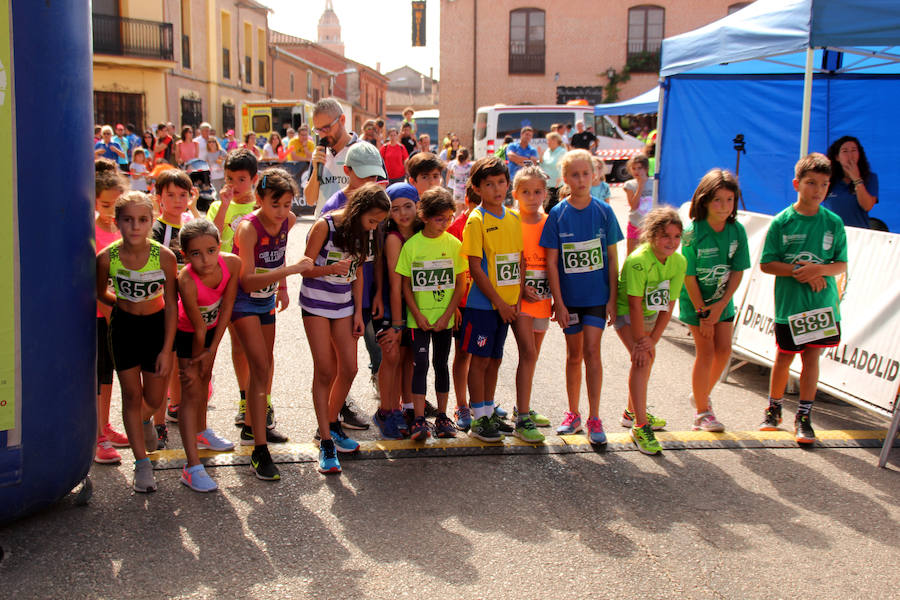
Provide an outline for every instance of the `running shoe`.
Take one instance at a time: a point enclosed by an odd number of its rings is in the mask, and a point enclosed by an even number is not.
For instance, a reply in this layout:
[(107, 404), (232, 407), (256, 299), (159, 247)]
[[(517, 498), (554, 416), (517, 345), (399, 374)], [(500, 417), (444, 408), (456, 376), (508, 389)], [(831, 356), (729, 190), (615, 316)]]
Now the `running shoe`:
[(167, 422), (178, 423), (178, 417), (179, 405), (175, 404), (168, 404), (166, 411), (165, 419)]
[(130, 445), (127, 435), (114, 430), (111, 424), (107, 423), (103, 428), (102, 433), (113, 447), (129, 447)]
[(491, 417), (484, 416), (472, 421), (470, 430), (468, 434), (470, 436), (486, 442), (500, 442), (504, 437), (496, 427)]
[(430, 402), (431, 401), (426, 400), (425, 405), (424, 414), (426, 418), (435, 418), (438, 413), (437, 407)]
[(214, 432), (210, 427), (196, 435), (197, 445), (198, 449), (207, 449), (219, 452), (234, 450), (235, 444), (229, 440), (223, 438)]
[(759, 428), (760, 431), (777, 431), (782, 421), (782, 406), (770, 405), (764, 410), (764, 419)]
[(537, 430), (536, 425), (530, 416), (526, 416), (521, 418), (517, 418), (517, 424), (512, 435), (528, 443), (539, 444), (545, 442), (545, 436)]
[(270, 481), (276, 480), (280, 480), (280, 473), (273, 461), (267, 447), (262, 447), (254, 449), (251, 457), (251, 465), (258, 479)]
[(506, 434), (512, 434), (515, 429), (512, 425), (501, 417), (498, 415), (500, 414), (495, 411), (490, 418), (495, 426), (501, 433)]
[(403, 438), (408, 437), (408, 429), (406, 420), (403, 411), (399, 409), (394, 409), (390, 415), (390, 419), (393, 421), (399, 435)]
[(811, 424), (810, 414), (805, 414), (796, 416), (794, 425), (795, 431), (795, 440), (798, 444), (809, 445), (814, 444), (816, 440), (815, 432)]
[(471, 411), (468, 406), (458, 406), (455, 411), (455, 422), (457, 429), (464, 432), (468, 431), (472, 423), (472, 418)]
[(410, 439), (414, 441), (425, 441), (430, 435), (430, 429), (429, 424), (425, 417), (421, 416), (416, 418), (410, 431)]
[(360, 446), (358, 442), (348, 437), (340, 427), (339, 429), (335, 430), (334, 429), (330, 430), (331, 437), (338, 452), (343, 453), (352, 453), (358, 451)]
[(604, 430), (601, 419), (592, 417), (589, 417), (587, 421), (588, 439), (592, 444), (603, 445), (607, 443), (607, 437)]
[(143, 460), (135, 463), (133, 482), (133, 489), (138, 492), (143, 493), (154, 492), (157, 488), (157, 483), (154, 476), (152, 464), (148, 460)]
[(365, 430), (369, 429), (370, 425), (361, 412), (357, 408), (354, 401), (348, 396), (341, 409), (339, 415), (339, 420), (345, 428), (357, 430)]
[(121, 462), (121, 456), (118, 451), (114, 448), (109, 440), (103, 435), (98, 436), (94, 459), (94, 462), (101, 464), (117, 464)]
[(723, 432), (725, 429), (724, 425), (718, 421), (711, 410), (695, 415), (693, 422), (692, 430), (697, 431), (701, 430), (708, 432)]
[(649, 422), (640, 428), (636, 427), (631, 428), (631, 436), (636, 445), (638, 450), (642, 453), (650, 455), (660, 454), (662, 451), (662, 447), (656, 439)]
[(412, 427), (415, 421), (415, 417), (414, 410), (410, 408), (411, 409), (402, 409), (403, 419), (403, 425), (401, 430), (405, 436), (409, 436)]
[[(249, 446), (255, 445), (255, 439), (253, 434), (252, 427), (243, 424), (240, 435), (240, 445)], [(289, 438), (272, 429), (266, 429), (266, 442), (275, 444), (288, 442)]]
[(156, 430), (154, 428), (152, 420), (142, 422), (145, 451), (149, 453), (156, 452), (158, 443)]
[(397, 427), (397, 423), (394, 418), (392, 412), (388, 412), (382, 416), (381, 411), (379, 410), (372, 415), (372, 421), (378, 429), (382, 439), (392, 440), (403, 439), (403, 436)]
[(320, 446), (318, 471), (324, 474), (341, 473), (341, 466), (333, 443), (326, 448), (325, 445)]
[(167, 425), (164, 423), (156, 426), (155, 425), (155, 429), (157, 437), (157, 443), (156, 450), (163, 450), (167, 447), (168, 434), (168, 430)]
[(236, 426), (241, 426), (245, 424), (245, 419), (247, 404), (246, 405), (246, 399), (239, 399), (239, 404), (238, 411), (235, 416), (234, 422)]
[(267, 429), (274, 429), (276, 424), (275, 411), (270, 399), (267, 399), (266, 420), (266, 425)]
[(208, 492), (215, 491), (218, 487), (214, 480), (207, 474), (203, 465), (199, 464), (191, 467), (185, 466), (183, 469), (180, 481), (191, 489), (198, 492)]
[(508, 411), (504, 409), (499, 405), (495, 405), (494, 408), (494, 413), (498, 415), (501, 419), (505, 419), (509, 417)]
[[(534, 410), (529, 410), (529, 416), (531, 420), (536, 427), (549, 427), (551, 423), (550, 419)], [(518, 410), (514, 406), (513, 415), (513, 420), (517, 422), (519, 415)]]
[(582, 431), (581, 416), (577, 413), (568, 412), (565, 412), (563, 422), (557, 429), (557, 435), (569, 435), (576, 434)]
[(435, 417), (434, 428), (434, 436), (437, 438), (452, 438), (456, 437), (456, 427), (445, 413), (440, 413)]
[[(654, 431), (663, 430), (668, 422), (664, 419), (660, 418), (653, 415), (647, 410), (646, 415), (648, 423)], [(634, 413), (625, 409), (620, 420), (622, 427), (633, 428), (635, 418)]]

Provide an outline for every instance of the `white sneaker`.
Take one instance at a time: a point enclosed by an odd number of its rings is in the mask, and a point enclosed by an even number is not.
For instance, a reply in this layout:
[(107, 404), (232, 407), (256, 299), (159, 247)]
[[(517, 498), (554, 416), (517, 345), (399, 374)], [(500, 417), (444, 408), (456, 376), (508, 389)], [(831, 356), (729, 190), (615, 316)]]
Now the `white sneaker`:
[(692, 430), (696, 431), (700, 430), (708, 432), (723, 432), (725, 429), (724, 425), (717, 420), (715, 416), (710, 410), (706, 412), (697, 414), (694, 419)]

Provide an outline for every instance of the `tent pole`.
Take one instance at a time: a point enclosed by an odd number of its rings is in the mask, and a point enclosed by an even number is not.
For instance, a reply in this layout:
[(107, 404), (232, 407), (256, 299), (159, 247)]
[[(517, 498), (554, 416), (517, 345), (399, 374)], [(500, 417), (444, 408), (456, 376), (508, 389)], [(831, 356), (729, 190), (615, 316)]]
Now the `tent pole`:
[(662, 147), (661, 143), (663, 131), (663, 116), (665, 89), (667, 88), (665, 79), (661, 78), (658, 85), (659, 89), (659, 94), (657, 118), (657, 137), (655, 147), (655, 153), (656, 163), (653, 181), (653, 193), (654, 201), (658, 204), (660, 203), (659, 188), (661, 160), (661, 151)]
[(805, 66), (801, 129), (800, 158), (808, 155), (811, 107), (812, 77), (814, 51), (810, 46), (806, 50), (806, 61)]

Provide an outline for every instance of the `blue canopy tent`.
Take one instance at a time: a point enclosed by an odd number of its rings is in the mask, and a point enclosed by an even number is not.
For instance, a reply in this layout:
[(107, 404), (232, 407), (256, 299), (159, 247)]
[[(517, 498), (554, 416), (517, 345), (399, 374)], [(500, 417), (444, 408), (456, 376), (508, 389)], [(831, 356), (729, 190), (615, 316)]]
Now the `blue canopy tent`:
[(659, 88), (658, 86), (635, 97), (625, 101), (595, 105), (594, 112), (595, 115), (615, 115), (638, 114), (653, 114), (657, 113), (659, 101)]
[(826, 152), (830, 143), (845, 134), (859, 137), (874, 172), (880, 176), (879, 203), (869, 214), (884, 221), (894, 233), (900, 230), (900, 180), (892, 175), (900, 157), (897, 139), (900, 88), (900, 6), (898, 0), (758, 0), (746, 8), (699, 29), (663, 40), (662, 51), (660, 113), (660, 142), (658, 153), (659, 198), (675, 206), (689, 200), (699, 179), (711, 167), (735, 168), (738, 155), (733, 140), (742, 133), (746, 142), (746, 154), (740, 157), (740, 178), (746, 209), (774, 215), (797, 198), (791, 184), (795, 160), (809, 151)]

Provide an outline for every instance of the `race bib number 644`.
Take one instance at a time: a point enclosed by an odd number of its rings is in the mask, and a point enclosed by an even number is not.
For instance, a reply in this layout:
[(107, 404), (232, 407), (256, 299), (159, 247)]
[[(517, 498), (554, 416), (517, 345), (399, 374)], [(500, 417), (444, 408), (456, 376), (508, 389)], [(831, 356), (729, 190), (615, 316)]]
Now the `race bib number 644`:
[(520, 253), (514, 252), (515, 253), (499, 254), (495, 255), (496, 279), (498, 286), (519, 285), (521, 281), (520, 264)]

